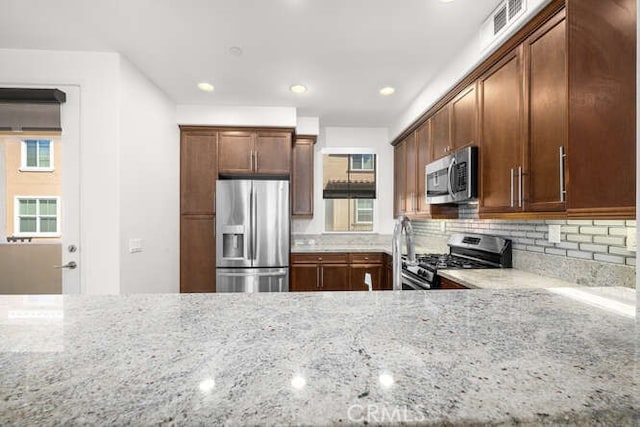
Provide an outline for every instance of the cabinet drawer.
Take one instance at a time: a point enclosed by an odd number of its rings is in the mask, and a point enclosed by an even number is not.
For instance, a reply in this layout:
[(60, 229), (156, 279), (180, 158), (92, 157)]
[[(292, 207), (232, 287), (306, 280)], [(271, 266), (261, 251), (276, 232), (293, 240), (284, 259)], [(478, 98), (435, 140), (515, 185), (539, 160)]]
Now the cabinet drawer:
[(383, 253), (350, 253), (350, 264), (377, 264), (383, 262)]
[(317, 253), (291, 254), (291, 263), (294, 264), (322, 263), (324, 264), (328, 263), (335, 264), (349, 264), (349, 255), (345, 253), (337, 253), (325, 252), (323, 253)]

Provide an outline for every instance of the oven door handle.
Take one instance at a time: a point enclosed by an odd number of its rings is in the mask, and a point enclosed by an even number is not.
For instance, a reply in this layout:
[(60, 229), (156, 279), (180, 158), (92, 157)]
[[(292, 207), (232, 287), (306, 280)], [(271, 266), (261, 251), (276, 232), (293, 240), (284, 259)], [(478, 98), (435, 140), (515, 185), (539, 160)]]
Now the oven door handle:
[(450, 196), (455, 200), (456, 196), (454, 192), (453, 193), (452, 175), (452, 171), (455, 166), (457, 162), (455, 157), (453, 157), (449, 165), (447, 172), (447, 189)]
[(427, 290), (431, 289), (429, 284), (428, 283), (419, 281), (411, 277), (404, 272), (402, 272), (401, 275), (402, 279), (402, 283), (407, 285), (416, 290)]

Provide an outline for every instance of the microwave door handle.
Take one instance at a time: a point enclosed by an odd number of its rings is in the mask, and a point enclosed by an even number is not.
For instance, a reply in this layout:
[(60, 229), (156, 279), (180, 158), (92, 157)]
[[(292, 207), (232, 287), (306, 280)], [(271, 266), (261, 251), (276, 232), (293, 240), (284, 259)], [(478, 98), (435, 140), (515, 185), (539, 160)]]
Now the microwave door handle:
[(447, 189), (451, 197), (455, 200), (456, 197), (454, 191), (453, 193), (452, 178), (452, 171), (457, 162), (455, 158), (452, 158), (452, 159), (449, 165), (447, 173)]

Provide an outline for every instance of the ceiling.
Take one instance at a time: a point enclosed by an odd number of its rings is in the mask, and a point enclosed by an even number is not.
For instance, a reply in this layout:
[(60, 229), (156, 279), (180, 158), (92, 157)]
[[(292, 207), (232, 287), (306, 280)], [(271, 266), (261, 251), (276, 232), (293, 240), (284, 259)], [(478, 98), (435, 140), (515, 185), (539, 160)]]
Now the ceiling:
[[(457, 0), (447, 3), (436, 0), (0, 0), (0, 48), (106, 51), (120, 52), (155, 83), (177, 104), (190, 104), (297, 107), (299, 116), (319, 116), (323, 126), (388, 126), (405, 110), (422, 89), (472, 38), (477, 37), (480, 26), (500, 0)], [(297, 96), (288, 90), (296, 82), (307, 86), (308, 92)], [(211, 82), (216, 89), (209, 93), (200, 91), (195, 84), (203, 81)], [(397, 90), (392, 96), (382, 97), (377, 91), (384, 86), (393, 86)], [(240, 57), (229, 52), (231, 47), (241, 47)]]

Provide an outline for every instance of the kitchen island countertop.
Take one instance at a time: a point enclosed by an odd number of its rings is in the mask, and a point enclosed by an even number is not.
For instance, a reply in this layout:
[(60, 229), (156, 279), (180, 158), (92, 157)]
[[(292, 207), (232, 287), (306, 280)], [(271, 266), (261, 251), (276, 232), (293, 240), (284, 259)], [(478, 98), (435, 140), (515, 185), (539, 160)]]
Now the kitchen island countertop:
[(640, 420), (637, 397), (637, 335), (634, 318), (617, 315), (543, 289), (481, 290), (422, 292), (330, 292), (287, 294), (221, 294), (106, 296), (0, 296), (0, 425), (66, 424), (299, 424), (314, 425), (366, 423), (543, 424), (599, 422), (608, 425), (636, 425)]

